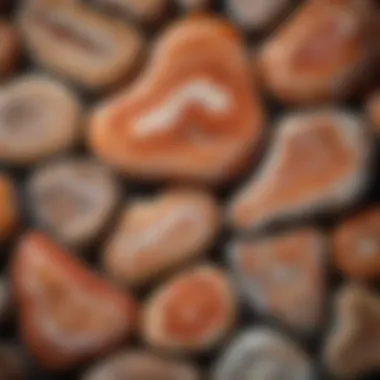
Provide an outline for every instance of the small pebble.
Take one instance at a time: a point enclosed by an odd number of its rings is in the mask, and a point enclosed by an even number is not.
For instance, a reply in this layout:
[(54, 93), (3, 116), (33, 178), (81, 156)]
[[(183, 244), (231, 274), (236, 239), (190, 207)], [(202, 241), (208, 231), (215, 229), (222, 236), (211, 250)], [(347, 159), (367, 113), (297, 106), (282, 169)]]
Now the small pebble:
[(286, 337), (277, 332), (266, 327), (257, 327), (252, 329), (245, 331), (236, 337), (217, 361), (212, 378), (214, 380), (304, 380), (314, 380), (313, 373), (310, 359), (304, 351), (294, 343)]
[(343, 220), (337, 225), (333, 231), (331, 239), (332, 243), (333, 258), (336, 268), (344, 275), (356, 280), (376, 280), (380, 274), (380, 207), (375, 205)]
[(153, 292), (146, 302), (143, 313), (142, 326), (143, 339), (148, 345), (164, 351), (185, 352), (199, 352), (206, 351), (220, 343), (231, 330), (234, 324), (236, 315), (236, 303), (235, 296), (227, 274), (222, 270), (207, 263), (178, 274)]
[(326, 246), (324, 236), (317, 230), (304, 228), (303, 229), (255, 240), (251, 242), (235, 242), (230, 249), (228, 260), (232, 264), (234, 276), (243, 296), (254, 311), (262, 315), (273, 316), (294, 329), (306, 333), (314, 332), (323, 323), (323, 309), (325, 296), (326, 268)]
[(371, 371), (380, 369), (380, 298), (378, 294), (367, 289), (359, 285), (351, 283), (343, 286), (338, 292), (335, 299), (334, 308), (334, 323), (325, 344), (324, 355), (324, 361), (327, 367), (333, 374), (339, 378), (347, 378), (358, 379), (358, 376)]

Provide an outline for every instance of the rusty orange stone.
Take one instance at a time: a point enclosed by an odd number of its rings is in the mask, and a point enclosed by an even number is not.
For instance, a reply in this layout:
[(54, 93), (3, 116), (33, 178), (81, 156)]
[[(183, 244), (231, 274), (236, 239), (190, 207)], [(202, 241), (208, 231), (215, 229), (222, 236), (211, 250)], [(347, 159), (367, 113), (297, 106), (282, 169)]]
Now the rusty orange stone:
[(380, 206), (374, 206), (345, 219), (339, 223), (333, 232), (332, 237), (333, 258), (336, 266), (343, 274), (358, 280), (376, 279), (380, 274)]
[(237, 336), (217, 360), (213, 371), (212, 380), (249, 380), (253, 379), (258, 380), (309, 380), (314, 378), (311, 361), (307, 354), (294, 342), (287, 337), (274, 330), (264, 326), (261, 326), (243, 331)]
[(169, 190), (153, 198), (140, 200), (127, 206), (114, 234), (107, 245), (103, 259), (104, 265), (111, 276), (121, 283), (136, 285), (143, 285), (174, 268), (202, 256), (213, 241), (219, 228), (219, 211), (216, 202), (210, 194), (204, 191), (191, 189), (180, 188)]
[(366, 109), (367, 116), (371, 123), (371, 125), (376, 134), (380, 134), (380, 90), (377, 90), (377, 91), (370, 95), (365, 105)]
[(235, 298), (227, 275), (221, 270), (210, 265), (202, 265), (182, 273), (167, 282), (154, 292), (152, 296), (148, 299), (144, 309), (142, 325), (143, 338), (148, 344), (159, 349), (171, 351), (193, 352), (206, 350), (214, 346), (222, 340), (230, 330), (234, 322), (236, 311)]
[(24, 343), (31, 354), (43, 368), (51, 370), (66, 369), (104, 354), (128, 339), (136, 326), (136, 305), (131, 296), (113, 288), (83, 265), (80, 261), (71, 256), (42, 233), (31, 232), (22, 237), (14, 255), (11, 267), (12, 284), (18, 306), (19, 332)]
[(378, 344), (380, 337), (380, 300), (378, 294), (354, 283), (350, 283), (342, 287), (338, 292), (335, 299), (335, 307), (334, 324), (325, 344), (324, 355), (324, 363), (331, 373), (340, 378), (350, 378), (357, 379), (362, 374), (378, 369), (380, 365), (380, 349)]
[(321, 325), (322, 320), (325, 291), (325, 275), (326, 267), (325, 253), (326, 248), (324, 236), (318, 231), (310, 228), (303, 229), (255, 240), (251, 242), (236, 242), (231, 247), (228, 258), (232, 266), (241, 293), (253, 310), (259, 314), (273, 316), (291, 327), (304, 333), (312, 332)]
[(115, 97), (99, 105), (95, 110), (91, 120), (88, 136), (89, 145), (97, 156), (129, 176), (146, 180), (180, 180), (204, 182), (218, 184), (229, 180), (248, 164), (249, 160), (258, 147), (263, 132), (264, 112), (258, 95), (251, 85), (251, 75), (242, 41), (237, 32), (223, 20), (215, 17), (199, 15), (186, 18), (173, 24), (160, 36), (154, 49), (152, 59), (146, 71), (134, 85)]
[(14, 184), (12, 180), (8, 175), (4, 173), (0, 173), (0, 241), (4, 241), (6, 238), (10, 237), (15, 230), (18, 224), (19, 220), (19, 203), (17, 197), (16, 190)]
[(47, 69), (67, 78), (88, 90), (99, 91), (109, 88), (130, 77), (135, 70), (140, 59), (144, 44), (141, 35), (134, 27), (107, 17), (78, 1), (56, 0), (25, 1), (20, 9), (19, 22), (23, 39), (30, 54), (38, 63)]
[(80, 380), (120, 380), (120, 378), (129, 379), (154, 380), (200, 380), (200, 373), (192, 364), (184, 361), (174, 359), (170, 359), (155, 355), (147, 351), (136, 350), (132, 351), (126, 351), (120, 352), (91, 367), (83, 376)]
[(371, 157), (372, 142), (366, 123), (354, 113), (339, 109), (329, 109), (325, 108), (309, 111), (301, 111), (287, 115), (279, 121), (270, 149), (261, 167), (254, 175), (232, 199), (228, 211), (229, 222), (238, 230), (257, 230), (292, 219), (306, 219), (321, 213), (341, 210), (353, 204), (365, 188), (369, 178), (369, 165)]
[(377, 11), (375, 2), (371, 0), (312, 0), (304, 3), (264, 45), (259, 59), (263, 77), (268, 90), (276, 97), (285, 103), (301, 104), (331, 101), (344, 98), (355, 93), (360, 83), (367, 78), (369, 72), (375, 68), (377, 36)]
[(4, 20), (0, 20), (0, 77), (5, 77), (11, 73), (15, 68), (19, 60), (21, 51), (21, 45), (19, 36), (17, 31), (15, 27), (10, 22)]

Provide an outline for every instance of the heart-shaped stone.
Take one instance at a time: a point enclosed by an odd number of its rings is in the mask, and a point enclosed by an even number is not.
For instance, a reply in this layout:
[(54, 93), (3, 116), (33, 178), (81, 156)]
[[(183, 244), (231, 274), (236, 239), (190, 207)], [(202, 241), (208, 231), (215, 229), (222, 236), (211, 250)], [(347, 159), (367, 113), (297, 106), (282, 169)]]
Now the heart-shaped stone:
[(244, 47), (237, 33), (223, 20), (211, 17), (197, 15), (175, 23), (160, 37), (153, 54), (152, 60), (145, 73), (137, 83), (112, 99), (98, 106), (90, 122), (89, 141), (91, 148), (98, 156), (127, 174), (141, 179), (156, 180), (178, 179), (220, 183), (236, 175), (256, 150), (263, 130), (264, 114), (261, 104), (253, 87)]

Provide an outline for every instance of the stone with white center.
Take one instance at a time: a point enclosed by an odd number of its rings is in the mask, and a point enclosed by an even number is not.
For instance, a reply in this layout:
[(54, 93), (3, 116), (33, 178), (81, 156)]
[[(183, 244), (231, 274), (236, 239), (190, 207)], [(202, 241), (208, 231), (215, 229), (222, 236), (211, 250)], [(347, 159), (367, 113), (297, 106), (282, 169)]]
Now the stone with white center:
[(128, 204), (115, 231), (106, 245), (102, 261), (107, 271), (114, 279), (123, 284), (136, 285), (144, 285), (180, 266), (204, 256), (214, 240), (219, 229), (219, 210), (215, 199), (208, 193), (201, 190), (182, 188), (170, 189), (155, 197), (139, 200)]
[(240, 35), (225, 20), (210, 16), (188, 17), (173, 24), (159, 37), (153, 51), (152, 58), (145, 71), (134, 85), (96, 107), (90, 121), (88, 136), (89, 145), (97, 156), (129, 177), (147, 181), (172, 181), (197, 182), (218, 185), (230, 181), (251, 163), (259, 147), (265, 122), (265, 113), (257, 91), (251, 86), (252, 80), (246, 53)]

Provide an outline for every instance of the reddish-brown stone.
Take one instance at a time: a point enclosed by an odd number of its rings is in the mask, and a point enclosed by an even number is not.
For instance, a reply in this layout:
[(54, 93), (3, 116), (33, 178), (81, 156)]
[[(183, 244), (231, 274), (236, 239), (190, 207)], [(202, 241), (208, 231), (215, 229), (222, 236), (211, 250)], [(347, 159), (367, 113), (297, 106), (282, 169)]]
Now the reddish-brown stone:
[(24, 343), (32, 355), (42, 367), (49, 369), (66, 369), (103, 354), (128, 339), (136, 325), (136, 305), (131, 296), (113, 288), (65, 251), (41, 233), (31, 232), (22, 238), (14, 254), (11, 268), (12, 282), (18, 307), (19, 332)]

